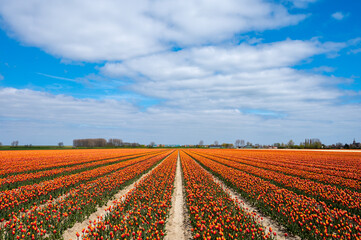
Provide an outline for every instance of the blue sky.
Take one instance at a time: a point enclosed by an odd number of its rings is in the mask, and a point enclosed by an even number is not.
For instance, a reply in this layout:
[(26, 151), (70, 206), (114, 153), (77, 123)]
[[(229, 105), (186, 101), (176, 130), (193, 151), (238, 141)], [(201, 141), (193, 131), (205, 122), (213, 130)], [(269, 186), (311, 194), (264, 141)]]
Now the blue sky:
[(81, 0), (72, 1), (0, 0), (0, 143), (9, 144), (16, 139), (22, 144), (72, 144), (72, 139), (94, 137), (115, 138), (147, 144), (151, 141), (167, 144), (196, 144), (203, 139), (205, 143), (222, 142), (233, 142), (237, 139), (263, 144), (293, 140), (297, 143), (306, 138), (317, 138), (326, 143), (361, 141), (361, 108), (361, 28), (361, 1), (289, 0), (267, 1), (263, 0), (185, 1), (146, 0), (128, 1), (107, 0), (102, 2)]

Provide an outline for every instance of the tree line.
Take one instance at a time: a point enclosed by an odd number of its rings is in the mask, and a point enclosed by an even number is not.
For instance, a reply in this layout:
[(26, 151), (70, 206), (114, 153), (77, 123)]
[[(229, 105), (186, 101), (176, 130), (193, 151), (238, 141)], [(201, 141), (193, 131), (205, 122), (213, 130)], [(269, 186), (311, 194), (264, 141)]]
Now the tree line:
[(73, 142), (73, 147), (84, 147), (88, 148), (99, 147), (138, 147), (141, 145), (138, 143), (132, 143), (124, 142), (120, 139), (114, 138), (109, 139), (108, 142), (106, 139), (102, 138), (90, 138), (86, 139), (74, 139)]

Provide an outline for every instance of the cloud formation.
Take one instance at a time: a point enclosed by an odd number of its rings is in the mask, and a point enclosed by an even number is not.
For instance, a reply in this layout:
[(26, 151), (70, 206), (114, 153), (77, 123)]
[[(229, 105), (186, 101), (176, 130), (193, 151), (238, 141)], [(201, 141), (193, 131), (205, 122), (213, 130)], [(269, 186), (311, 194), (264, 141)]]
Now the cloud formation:
[(52, 1), (26, 0), (1, 0), (0, 11), (8, 30), (9, 34), (30, 45), (39, 47), (50, 53), (60, 57), (72, 60), (85, 61), (120, 60), (167, 50), (175, 46), (185, 47), (195, 45), (217, 43), (232, 38), (235, 34), (244, 33), (250, 31), (272, 29), (295, 24), (304, 19), (305, 15), (291, 15), (284, 6), (261, 0), (224, 0), (220, 5), (218, 1), (198, 1), (186, 0), (182, 1), (170, 0), (148, 0), (124, 1), (111, 0), (101, 1), (78, 0)]
[(341, 20), (343, 20), (346, 16), (347, 18), (348, 14), (345, 14), (341, 12), (336, 12), (331, 15), (332, 17), (333, 18), (340, 21)]
[[(158, 105), (148, 108), (145, 112), (141, 112), (129, 103), (123, 101), (107, 100), (79, 99), (62, 95), (56, 95), (30, 90), (21, 90), (13, 88), (1, 88), (0, 93), (0, 131), (4, 134), (12, 137), (9, 140), (19, 140), (21, 144), (44, 144), (44, 138), (51, 139), (47, 144), (55, 144), (60, 141), (70, 144), (74, 136), (81, 137), (119, 137), (127, 141), (136, 141), (147, 144), (151, 141), (158, 143), (178, 143), (182, 144), (197, 143), (202, 139), (207, 143), (211, 143), (215, 140), (222, 142), (228, 142), (233, 139), (244, 138), (255, 143), (272, 143), (281, 139), (293, 139), (298, 142), (308, 137), (317, 137), (330, 141), (344, 141), (348, 139), (338, 137), (351, 135), (356, 131), (361, 131), (359, 121), (361, 114), (357, 105), (347, 105), (340, 107), (321, 101), (305, 101), (295, 105), (296, 98), (288, 99), (291, 95), (269, 96), (268, 100), (279, 101), (279, 106), (285, 108), (294, 110), (285, 112), (281, 108), (273, 111), (265, 110), (268, 106), (257, 94), (252, 97), (245, 97), (239, 101), (252, 101), (250, 104), (256, 107), (262, 106), (262, 108), (240, 110), (236, 108), (221, 108), (210, 99), (206, 108), (189, 108), (180, 108)], [(192, 100), (185, 104), (195, 104)], [(222, 98), (214, 102), (223, 102)], [(342, 128), (346, 123), (349, 128)], [(299, 94), (296, 88), (294, 94)], [(231, 99), (225, 97), (225, 102)]]
[[(208, 143), (240, 138), (240, 134), (248, 136), (248, 140), (266, 143), (293, 138), (297, 141), (312, 137), (325, 138), (331, 141), (343, 141), (338, 136), (350, 136), (355, 132), (361, 131), (358, 121), (361, 117), (359, 102), (346, 101), (360, 94), (354, 91), (340, 89), (337, 85), (347, 83), (352, 80), (321, 74), (334, 71), (333, 67), (321, 65), (308, 71), (299, 70), (301, 65), (320, 55), (335, 57), (347, 46), (359, 44), (357, 39), (342, 43), (332, 42), (321, 42), (315, 38), (307, 41), (289, 39), (264, 44), (262, 38), (256, 35), (248, 36), (248, 32), (260, 32), (297, 24), (305, 18), (305, 14), (290, 14), (285, 6), (290, 4), (295, 8), (304, 8), (317, 0), (282, 0), (283, 5), (264, 0), (245, 0), (205, 1), (146, 0), (124, 1), (110, 0), (102, 1), (76, 0), (52, 1), (30, 0), (0, 0), (0, 11), (7, 33), (24, 44), (38, 47), (70, 64), (74, 61), (97, 62), (96, 72), (77, 78), (64, 78), (50, 72), (36, 73), (49, 79), (76, 83), (80, 86), (116, 90), (97, 99), (86, 98), (82, 99), (63, 94), (54, 94), (27, 89), (0, 88), (0, 130), (6, 135), (27, 139), (22, 134), (27, 133), (28, 139), (40, 133), (53, 135), (51, 139), (56, 139), (57, 134), (66, 138), (67, 144), (74, 137), (120, 137), (127, 141), (167, 143), (196, 143), (202, 139)], [(136, 105), (132, 98), (154, 101), (143, 108)], [(340, 20), (346, 16), (338, 11), (333, 18)], [(119, 96), (113, 95), (119, 89)]]
[(327, 78), (321, 75), (314, 75), (295, 70), (291, 67), (317, 54), (327, 54), (336, 52), (347, 45), (343, 43), (321, 43), (317, 41), (296, 41), (288, 40), (267, 44), (259, 44), (254, 46), (246, 44), (228, 47), (217, 47), (213, 46), (188, 49), (175, 52), (162, 53), (133, 59), (119, 63), (107, 63), (101, 70), (103, 74), (115, 77), (131, 77), (136, 83), (127, 87), (141, 94), (152, 97), (167, 100), (164, 104), (174, 107), (182, 108), (213, 109), (266, 109), (274, 111), (282, 111), (291, 112), (298, 107), (303, 105), (310, 101), (335, 101), (343, 94), (334, 87), (325, 87), (326, 85), (333, 86), (341, 82), (337, 79)]
[[(357, 128), (360, 115), (357, 110), (358, 105), (349, 105), (338, 107), (339, 98), (348, 94), (336, 88), (336, 84), (343, 83), (342, 79), (296, 70), (291, 67), (318, 54), (326, 54), (336, 52), (345, 47), (345, 43), (321, 43), (315, 40), (307, 41), (288, 40), (280, 42), (254, 45), (244, 44), (226, 47), (214, 46), (186, 49), (180, 51), (162, 53), (132, 59), (118, 63), (107, 63), (101, 70), (102, 74), (120, 78), (127, 76), (135, 81), (126, 86), (127, 89), (150, 98), (163, 99), (162, 103), (151, 106), (143, 111), (125, 99), (121, 100), (108, 100), (80, 99), (63, 95), (57, 95), (25, 89), (5, 88), (0, 90), (0, 106), (1, 117), (6, 120), (3, 127), (10, 131), (16, 127), (21, 130), (30, 124), (33, 129), (54, 129), (49, 131), (56, 132), (57, 128), (73, 129), (68, 135), (75, 134), (80, 137), (98, 136), (113, 137), (117, 135), (127, 135), (128, 139), (145, 143), (152, 141), (167, 143), (197, 143), (201, 138), (210, 144), (213, 140), (226, 141), (230, 138), (239, 138), (238, 133), (255, 137), (248, 140), (270, 143), (280, 138), (292, 138), (299, 141), (306, 137), (314, 137), (336, 139), (336, 133), (330, 134), (326, 129), (340, 127), (345, 120), (353, 129)], [(257, 135), (268, 135), (260, 140)], [(293, 136), (302, 136), (298, 140)], [(312, 135), (317, 131), (317, 136)]]

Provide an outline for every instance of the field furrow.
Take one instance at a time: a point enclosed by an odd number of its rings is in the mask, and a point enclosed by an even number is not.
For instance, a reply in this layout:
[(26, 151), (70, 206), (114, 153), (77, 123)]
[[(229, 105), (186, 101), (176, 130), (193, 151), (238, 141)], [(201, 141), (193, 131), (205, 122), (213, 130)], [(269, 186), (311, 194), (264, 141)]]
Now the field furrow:
[[(350, 179), (361, 180), (361, 169), (358, 165), (361, 163), (359, 157), (354, 153), (347, 152), (340, 155), (340, 153), (327, 152), (327, 154), (318, 152), (313, 152), (313, 154), (303, 151), (288, 151), (284, 153), (277, 152), (275, 155), (273, 151), (260, 151), (256, 152), (252, 150), (250, 155), (243, 151), (241, 155), (239, 151), (227, 152), (225, 155), (223, 151), (219, 151), (215, 152), (212, 152), (212, 155), (249, 164), (264, 164), (295, 169), (310, 172), (333, 176), (341, 177)], [(345, 158), (348, 159), (346, 167), (343, 163)]]
[(260, 239), (273, 238), (273, 234), (269, 232), (266, 234), (264, 226), (260, 225), (254, 215), (246, 212), (239, 206), (237, 202), (230, 197), (218, 184), (214, 182), (212, 176), (204, 170), (186, 154), (181, 151), (182, 166), (184, 174), (185, 187), (187, 196), (187, 205), (189, 210), (192, 227), (193, 239)]
[(273, 239), (286, 240), (313, 239), (317, 240), (332, 239), (350, 239), (361, 240), (361, 152), (348, 152), (272, 150), (204, 149), (163, 149), (106, 149), (10, 151), (0, 151), (0, 240), (33, 239), (45, 240), (152, 239), (180, 240), (191, 239), (221, 240), (236, 239)]
[[(242, 164), (255, 167), (282, 173), (285, 174), (290, 175), (321, 182), (328, 184), (332, 184), (332, 185), (345, 188), (349, 188), (352, 190), (361, 191), (361, 181), (353, 179), (347, 179), (343, 177), (317, 173), (315, 172), (310, 172), (302, 170), (297, 169), (297, 166), (293, 167), (289, 166), (290, 167), (283, 167), (272, 164), (272, 162), (267, 163), (266, 161), (261, 163), (254, 160), (250, 160), (245, 162), (243, 161), (236, 160), (235, 164), (236, 163)], [(220, 158), (213, 155), (212, 158), (216, 158), (225, 160), (230, 161), (229, 158)], [(207, 153), (206, 156), (210, 156)]]
[(22, 151), (2, 151), (0, 158), (1, 165), (0, 166), (0, 178), (4, 178), (8, 175), (26, 173), (34, 171), (45, 170), (62, 167), (68, 167), (96, 161), (104, 160), (114, 158), (130, 156), (137, 154), (145, 153), (153, 151), (158, 151), (160, 150), (138, 149), (95, 149), (91, 151), (85, 149), (83, 150), (57, 150), (35, 151), (28, 150)]
[(208, 161), (204, 159), (194, 156), (202, 165), (224, 181), (231, 187), (238, 191), (244, 197), (251, 202), (265, 214), (273, 218), (286, 227), (288, 231), (307, 239), (339, 238), (344, 239), (352, 238), (356, 239), (360, 237), (361, 233), (360, 225), (361, 219), (359, 215), (352, 215), (346, 211), (334, 208), (334, 209), (329, 208), (326, 204), (282, 188), (262, 179), (238, 170), (213, 161)]
[(119, 170), (150, 158), (147, 156), (145, 157), (141, 157), (127, 161), (117, 163), (113, 165), (100, 167), (92, 170), (83, 172), (76, 174), (64, 176), (51, 180), (42, 182), (38, 184), (28, 185), (13, 189), (0, 192), (0, 221), (2, 221), (9, 218), (11, 213), (22, 212), (27, 211), (32, 206), (38, 204), (42, 204), (49, 200), (49, 199), (56, 198), (66, 193), (73, 188), (77, 186), (98, 178), (104, 175), (110, 174)]
[(106, 239), (163, 239), (165, 234), (165, 226), (171, 205), (172, 193), (174, 187), (174, 183), (177, 157), (177, 153), (174, 152), (150, 174), (142, 181), (126, 196), (125, 200), (119, 200), (114, 207), (108, 210), (109, 212), (102, 218), (89, 224), (89, 225), (82, 234), (82, 239), (98, 239), (102, 237)]
[(26, 229), (26, 239), (32, 239), (33, 235), (37, 239), (44, 239), (48, 237), (51, 239), (61, 239), (64, 231), (78, 222), (83, 220), (97, 210), (98, 206), (103, 206), (106, 202), (122, 188), (136, 179), (165, 157), (164, 155), (149, 158), (145, 161), (138, 162), (111, 174), (96, 179), (85, 184), (80, 185), (66, 197), (55, 204), (48, 204), (45, 209), (33, 209), (30, 214), (23, 214), (18, 218), (13, 218), (5, 223), (5, 233), (4, 234), (5, 238), (15, 235), (20, 236), (24, 233), (23, 229)]
[[(361, 194), (360, 192), (339, 188), (335, 186), (312, 181), (310, 180), (301, 178), (262, 168), (255, 167), (236, 162), (218, 158), (214, 156), (205, 155), (207, 160), (216, 162), (228, 166), (271, 182), (276, 185), (306, 196), (314, 198), (319, 201), (323, 201), (328, 204), (331, 208), (335, 207), (349, 211), (350, 213), (359, 215), (361, 212)], [(204, 158), (203, 156), (197, 154), (197, 158)]]
[(124, 161), (134, 159), (143, 156), (149, 156), (158, 154), (156, 151), (151, 153), (145, 154), (144, 153), (133, 155), (127, 155), (127, 156), (94, 161), (81, 164), (73, 165), (69, 167), (65, 167), (57, 168), (49, 170), (45, 170), (33, 171), (33, 172), (14, 175), (10, 175), (0, 180), (0, 191), (8, 190), (16, 188), (21, 186), (28, 185), (32, 185), (44, 181), (53, 179), (57, 177), (79, 173), (84, 171), (88, 171), (93, 169), (101, 167), (118, 163)]

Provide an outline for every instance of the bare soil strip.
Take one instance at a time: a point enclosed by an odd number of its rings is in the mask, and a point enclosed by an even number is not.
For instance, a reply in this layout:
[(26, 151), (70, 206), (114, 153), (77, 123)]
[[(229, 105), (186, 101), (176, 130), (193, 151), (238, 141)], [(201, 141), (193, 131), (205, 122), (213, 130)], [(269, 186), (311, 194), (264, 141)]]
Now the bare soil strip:
[(183, 186), (182, 173), (179, 154), (178, 154), (176, 174), (175, 179), (174, 186), (175, 186), (172, 198), (172, 206), (170, 210), (170, 214), (169, 219), (165, 227), (166, 233), (165, 240), (175, 240), (173, 239), (182, 240), (191, 239), (191, 234), (186, 234), (188, 232), (190, 233), (190, 229), (187, 231), (185, 215), (184, 207), (185, 209), (183, 190)]
[[(229, 194), (232, 199), (237, 200), (238, 200), (239, 206), (241, 206), (245, 211), (246, 212), (250, 213), (261, 225), (265, 227), (265, 232), (267, 235), (270, 231), (270, 227), (272, 229), (272, 235), (275, 239), (284, 240), (300, 240), (302, 239), (298, 236), (294, 236), (287, 232), (285, 228), (267, 216), (263, 215), (258, 209), (254, 207), (247, 201), (238, 193), (227, 187), (222, 180), (221, 180), (205, 169), (197, 162), (196, 163), (198, 164), (206, 171), (212, 175), (214, 182), (215, 182), (228, 194)], [(275, 231), (277, 235), (273, 234)], [(285, 234), (287, 234), (287, 238), (286, 236)]]
[[(77, 222), (73, 227), (66, 230), (63, 234), (63, 239), (67, 240), (72, 239), (77, 239), (76, 235), (77, 231), (81, 236), (82, 234), (82, 230), (87, 228), (89, 224), (89, 220), (93, 222), (99, 218), (104, 216), (106, 214), (107, 210), (108, 209), (113, 208), (114, 204), (115, 206), (117, 202), (117, 200), (124, 201), (127, 195), (128, 194), (142, 181), (150, 174), (154, 171), (163, 160), (153, 167), (149, 172), (145, 174), (139, 179), (135, 182), (121, 190), (110, 199), (105, 206), (99, 207), (96, 212), (95, 212), (82, 222)], [(81, 240), (82, 238), (80, 235), (79, 239)]]

